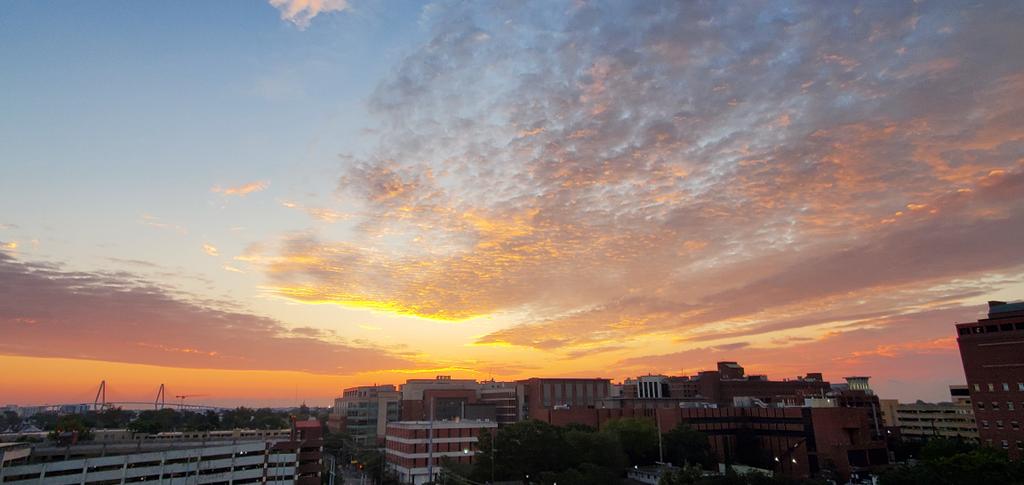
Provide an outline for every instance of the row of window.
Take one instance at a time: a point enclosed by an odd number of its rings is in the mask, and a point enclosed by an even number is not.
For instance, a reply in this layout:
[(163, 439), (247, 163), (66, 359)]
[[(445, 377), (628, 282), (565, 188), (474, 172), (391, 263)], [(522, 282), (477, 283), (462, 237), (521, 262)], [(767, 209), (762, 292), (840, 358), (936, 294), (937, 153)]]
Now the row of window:
[[(987, 388), (989, 392), (996, 392), (996, 385), (993, 383), (987, 383)], [(1002, 391), (1010, 392), (1010, 384), (1004, 382), (1001, 387), (1002, 387)], [(1017, 382), (1017, 391), (1024, 392), (1024, 382)], [(974, 383), (973, 386), (974, 391), (981, 392), (981, 384), (978, 383)]]
[[(1004, 424), (1003, 420), (996, 420), (995, 424), (998, 429), (1004, 429)], [(1012, 421), (1011, 426), (1013, 430), (1020, 430), (1020, 426), (1018, 421)], [(989, 420), (981, 420), (982, 427), (985, 429), (990, 429)]]
[(958, 333), (961, 335), (968, 335), (972, 333), (979, 334), (1005, 331), (1024, 330), (1024, 322), (1020, 322), (1015, 324), (1011, 323), (1006, 323), (998, 325), (992, 324), (982, 326), (981, 325), (970, 327), (963, 327), (959, 328)]
[[(1024, 441), (1017, 440), (1015, 444), (1016, 445), (1016, 449), (1020, 450), (1024, 450)], [(1009, 440), (1001, 440), (1001, 447), (1005, 450), (1009, 449)], [(993, 446), (993, 440), (991, 439), (985, 440), (989, 446)]]
[[(997, 401), (992, 401), (989, 409), (993, 411), (1000, 411), (1000, 403)], [(1006, 410), (1011, 411), (1015, 411), (1015, 403), (1012, 401), (1006, 401)], [(978, 410), (985, 410), (986, 406), (984, 402), (978, 401), (977, 406)], [(1020, 404), (1024, 407), (1024, 401)]]

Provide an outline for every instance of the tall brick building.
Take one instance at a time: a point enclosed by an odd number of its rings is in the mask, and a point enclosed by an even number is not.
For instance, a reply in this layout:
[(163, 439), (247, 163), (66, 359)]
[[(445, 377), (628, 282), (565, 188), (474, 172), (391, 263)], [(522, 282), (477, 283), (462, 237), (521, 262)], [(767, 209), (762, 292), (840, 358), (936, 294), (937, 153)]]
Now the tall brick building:
[(958, 343), (977, 422), (981, 443), (1007, 450), (1011, 458), (1020, 459), (1024, 454), (1024, 431), (1021, 427), (1022, 413), (1024, 406), (1024, 302), (1012, 302), (990, 301), (988, 317), (973, 323), (956, 324)]

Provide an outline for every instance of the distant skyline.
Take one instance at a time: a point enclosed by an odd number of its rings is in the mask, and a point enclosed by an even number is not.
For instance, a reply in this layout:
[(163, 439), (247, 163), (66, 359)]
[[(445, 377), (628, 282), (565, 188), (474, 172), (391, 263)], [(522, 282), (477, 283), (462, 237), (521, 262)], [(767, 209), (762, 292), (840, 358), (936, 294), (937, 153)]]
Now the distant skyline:
[(100, 379), (107, 379), (109, 400), (151, 400), (162, 382), (171, 394), (205, 394), (208, 404), (326, 405), (345, 387), (443, 375), (498, 380), (543, 376), (598, 376), (616, 379), (651, 373), (691, 374), (726, 359), (778, 379), (819, 371), (835, 383), (847, 375), (869, 375), (882, 398), (945, 400), (948, 385), (964, 382), (952, 324), (984, 317), (986, 301), (1024, 299), (1024, 58), (1024, 3), (1011, 1), (842, 3), (786, 2), (382, 2), (375, 0), (273, 0), (262, 2), (5, 2), (0, 5), (0, 347), (0, 405), (91, 400)]

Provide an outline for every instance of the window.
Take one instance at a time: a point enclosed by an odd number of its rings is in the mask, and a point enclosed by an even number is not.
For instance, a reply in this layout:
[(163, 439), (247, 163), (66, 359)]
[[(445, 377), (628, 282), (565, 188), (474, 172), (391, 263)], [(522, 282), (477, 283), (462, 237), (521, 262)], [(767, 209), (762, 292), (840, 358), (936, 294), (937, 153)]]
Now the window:
[(987, 429), (988, 427), (989, 429), (989, 424), (988, 420), (982, 420), (981, 422), (983, 427)]
[(988, 389), (990, 392), (995, 390), (994, 384), (992, 383), (988, 383)]
[(977, 404), (979, 410), (984, 410), (985, 408), (985, 406), (984, 402), (980, 402), (980, 400)]
[(997, 420), (996, 423), (997, 428), (998, 428), (1002, 429), (1004, 426), (1003, 424), (1003, 420)]
[(1014, 411), (1014, 403), (1011, 401), (1007, 401), (1007, 410), (1010, 411)]
[(995, 411), (998, 411), (999, 409), (999, 403), (995, 401), (993, 401), (992, 404), (991, 409)]
[(1003, 449), (1008, 449), (1009, 445), (1008, 441), (1006, 440), (1002, 440), (1001, 443)]
[(1020, 428), (1019, 422), (1017, 421), (1012, 421), (1011, 424), (1012, 429), (1015, 430), (1019, 430)]
[(1003, 391), (1007, 391), (1007, 393), (1010, 389), (1009, 384), (1004, 382), (1003, 384), (1002, 382), (1003, 390)]
[(1024, 382), (1018, 382), (1018, 391), (1024, 391)]
[(1016, 442), (1016, 447), (1019, 451), (1020, 450), (1024, 449), (1024, 441), (1018, 440)]
[[(976, 383), (974, 384), (973, 385), (974, 391), (979, 392), (980, 392), (980, 385)], [(1024, 390), (1023, 388), (1022, 390)]]

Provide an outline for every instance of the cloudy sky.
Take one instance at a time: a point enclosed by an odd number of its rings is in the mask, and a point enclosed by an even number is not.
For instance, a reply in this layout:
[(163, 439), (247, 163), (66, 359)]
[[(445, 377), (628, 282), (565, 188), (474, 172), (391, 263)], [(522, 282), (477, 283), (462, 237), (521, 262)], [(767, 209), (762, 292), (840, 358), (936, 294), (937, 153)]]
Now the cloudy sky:
[(691, 373), (729, 359), (778, 379), (820, 370), (833, 382), (851, 374), (870, 375), (883, 398), (941, 400), (963, 377), (952, 325), (984, 316), (985, 300), (1024, 298), (1024, 28), (1024, 4), (1017, 2), (611, 2), (382, 2), (378, 0), (274, 0), (259, 2), (8, 2), (0, 5), (0, 368), (0, 404), (90, 400), (102, 378), (112, 400), (150, 400), (162, 382), (173, 393), (206, 394), (203, 401), (222, 404), (326, 404), (346, 386), (434, 376), (511, 379), (533, 376), (627, 376)]

